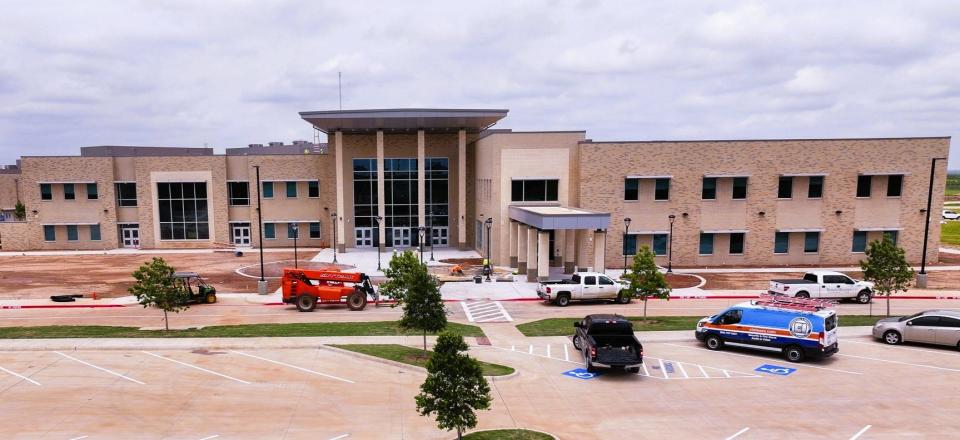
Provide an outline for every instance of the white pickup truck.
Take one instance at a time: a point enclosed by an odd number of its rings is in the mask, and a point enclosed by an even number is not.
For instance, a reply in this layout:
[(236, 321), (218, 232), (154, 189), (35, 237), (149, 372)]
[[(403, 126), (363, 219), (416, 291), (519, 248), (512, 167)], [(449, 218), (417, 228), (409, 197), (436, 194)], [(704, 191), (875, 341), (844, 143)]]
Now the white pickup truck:
[(852, 299), (861, 304), (866, 304), (870, 302), (873, 291), (874, 283), (863, 281), (855, 280), (842, 273), (829, 271), (813, 271), (805, 274), (803, 279), (788, 279), (770, 280), (768, 293), (801, 298)]
[(556, 306), (565, 307), (573, 300), (613, 300), (621, 304), (629, 304), (631, 296), (623, 295), (621, 291), (624, 286), (602, 273), (590, 272), (581, 272), (573, 275), (570, 280), (545, 281), (538, 284), (537, 293), (542, 300), (555, 302)]

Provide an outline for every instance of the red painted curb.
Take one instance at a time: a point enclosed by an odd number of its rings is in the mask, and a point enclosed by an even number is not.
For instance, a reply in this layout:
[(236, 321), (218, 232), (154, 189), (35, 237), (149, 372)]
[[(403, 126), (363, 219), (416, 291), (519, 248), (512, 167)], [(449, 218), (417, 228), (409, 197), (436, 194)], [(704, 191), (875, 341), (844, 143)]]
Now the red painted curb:
[(115, 304), (108, 305), (6, 305), (0, 306), (0, 309), (36, 309), (59, 308), (113, 308), (126, 307), (125, 305)]

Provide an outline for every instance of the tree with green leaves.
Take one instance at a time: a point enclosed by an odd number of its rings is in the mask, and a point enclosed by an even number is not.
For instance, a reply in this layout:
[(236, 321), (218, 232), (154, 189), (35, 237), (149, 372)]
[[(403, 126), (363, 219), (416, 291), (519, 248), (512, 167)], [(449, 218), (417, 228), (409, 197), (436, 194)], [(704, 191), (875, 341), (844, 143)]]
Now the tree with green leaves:
[(439, 334), (433, 353), (426, 366), (428, 374), (420, 388), (421, 392), (415, 397), (418, 413), (424, 417), (436, 413), (438, 428), (449, 430), (457, 429), (457, 438), (461, 440), (463, 431), (474, 428), (477, 424), (476, 410), (487, 410), (492, 402), (489, 385), (478, 362), (464, 353), (468, 348), (461, 335), (448, 332)]
[[(890, 317), (890, 295), (897, 292), (906, 291), (914, 276), (914, 271), (907, 263), (904, 250), (895, 245), (888, 235), (884, 234), (881, 240), (877, 240), (870, 242), (865, 252), (866, 259), (860, 261), (861, 270), (864, 274), (864, 279), (874, 283), (874, 296), (886, 296), (886, 315)], [(872, 315), (872, 302), (871, 300), (870, 314)]]
[(666, 280), (664, 274), (660, 272), (655, 262), (654, 254), (648, 246), (643, 246), (638, 251), (633, 260), (631, 271), (622, 277), (630, 283), (620, 293), (641, 299), (644, 305), (643, 312), (644, 320), (647, 315), (647, 299), (656, 298), (669, 300), (671, 289)]
[(418, 270), (422, 264), (414, 252), (410, 251), (394, 254), (389, 263), (387, 268), (383, 271), (388, 280), (379, 285), (379, 294), (384, 297), (394, 300), (394, 307), (401, 305), (404, 301), (411, 275)]
[(447, 324), (446, 310), (441, 297), (439, 281), (429, 273), (425, 264), (419, 264), (416, 268), (406, 275), (405, 290), (401, 306), (404, 312), (399, 322), (399, 326), (404, 329), (419, 330), (423, 332), (423, 340), (424, 352), (427, 348), (426, 337), (427, 332), (438, 332), (444, 329)]
[(23, 221), (26, 216), (26, 212), (25, 205), (19, 200), (15, 203), (14, 212), (14, 217), (19, 221)]
[(137, 282), (127, 290), (136, 297), (138, 301), (144, 308), (153, 307), (163, 310), (165, 329), (169, 331), (168, 312), (178, 313), (188, 308), (187, 302), (189, 298), (187, 291), (176, 286), (174, 276), (175, 269), (168, 265), (162, 257), (154, 257), (152, 261), (142, 264), (132, 275)]

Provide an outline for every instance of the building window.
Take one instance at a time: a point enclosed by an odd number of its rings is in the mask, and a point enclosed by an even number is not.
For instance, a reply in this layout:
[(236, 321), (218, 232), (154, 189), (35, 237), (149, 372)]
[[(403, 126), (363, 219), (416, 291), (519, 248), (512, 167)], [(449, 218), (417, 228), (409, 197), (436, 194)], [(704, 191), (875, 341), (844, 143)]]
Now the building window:
[(311, 198), (319, 198), (319, 181), (309, 181), (308, 184), (308, 197)]
[(52, 200), (53, 196), (52, 195), (52, 185), (50, 184), (40, 184), (41, 200)]
[(76, 195), (75, 194), (75, 185), (71, 183), (63, 184), (64, 200), (75, 200)]
[(310, 222), (309, 225), (309, 238), (313, 239), (317, 239), (321, 238), (320, 222)]
[(746, 199), (747, 195), (747, 189), (748, 177), (734, 177), (733, 180), (732, 199)]
[(817, 253), (819, 250), (819, 244), (820, 232), (806, 232), (804, 242), (804, 253)]
[(262, 183), (263, 189), (263, 198), (265, 198), (270, 199), (274, 197), (274, 189), (273, 182), (264, 182)]
[(625, 178), (624, 183), (624, 200), (630, 201), (634, 201), (639, 200), (639, 184), (640, 180), (636, 178)]
[(275, 224), (273, 223), (264, 223), (264, 238), (267, 239), (275, 239), (276, 237), (275, 228)]
[(513, 202), (558, 201), (558, 179), (538, 179), (532, 180), (516, 179), (512, 181), (511, 193)]
[(293, 181), (291, 182), (286, 182), (286, 197), (289, 198), (297, 198), (297, 182)]
[(667, 254), (668, 239), (668, 234), (653, 234), (652, 238), (653, 250), (654, 255), (658, 256), (662, 256)]
[(477, 219), (475, 229), (475, 248), (481, 250), (483, 249), (483, 225), (482, 221), (478, 220)]
[(903, 175), (888, 175), (887, 197), (900, 197), (902, 192)]
[(228, 188), (229, 206), (249, 206), (250, 202), (249, 187), (249, 182), (244, 181), (242, 182), (228, 182)]
[(157, 184), (157, 192), (160, 232), (160, 240), (209, 240), (209, 232), (206, 182), (165, 182)]
[(792, 198), (793, 184), (793, 176), (779, 176), (778, 194), (777, 198), (784, 199), (788, 199)]
[(824, 178), (823, 176), (810, 176), (808, 184), (808, 198), (813, 199), (818, 199), (822, 197)]
[(867, 231), (854, 231), (853, 235), (852, 246), (852, 252), (857, 253), (861, 253), (865, 252), (866, 247), (867, 243)]
[(704, 177), (702, 184), (702, 200), (715, 200), (716, 198), (717, 178), (713, 177)]
[(785, 232), (776, 232), (775, 235), (774, 254), (787, 254), (789, 251), (789, 233)]
[(655, 193), (654, 200), (669, 200), (670, 178), (656, 178), (655, 181)]
[(290, 239), (295, 239), (293, 238), (299, 239), (299, 226), (295, 223), (287, 223), (287, 238)]
[(91, 225), (89, 226), (90, 238), (91, 241), (100, 241), (101, 239), (101, 234), (100, 225), (98, 224), (96, 225)]
[(883, 233), (884, 237), (889, 238), (891, 242), (895, 245), (897, 245), (898, 239), (898, 231), (894, 230), (890, 230), (892, 231), (884, 231)]
[(56, 241), (56, 231), (55, 226), (51, 225), (43, 225), (44, 237), (44, 241), (51, 242)]
[(87, 200), (94, 200), (98, 199), (98, 187), (96, 183), (86, 183)]
[(744, 243), (745, 233), (731, 233), (729, 236), (729, 254), (734, 255), (740, 255), (744, 253)]
[(78, 233), (78, 229), (77, 225), (68, 225), (66, 226), (67, 234), (67, 240), (70, 241), (77, 241), (79, 240)]
[(870, 197), (871, 193), (872, 176), (868, 175), (860, 175), (857, 179), (856, 197), (861, 198), (866, 198)]
[[(449, 204), (448, 186), (449, 178), (449, 162), (447, 158), (426, 158), (425, 175), (425, 206), (426, 226), (435, 227), (444, 227), (449, 226), (449, 216), (448, 218)], [(428, 243), (439, 244), (432, 241), (428, 239)], [(440, 237), (433, 237), (438, 241)], [(435, 235), (438, 232), (430, 232)]]
[(116, 183), (116, 194), (118, 206), (123, 207), (136, 207), (138, 202), (137, 199), (136, 183)]
[[(419, 242), (419, 235), (415, 227), (419, 226), (418, 209), (418, 160), (414, 158), (393, 158), (384, 160), (384, 203), (385, 241), (388, 245), (409, 246), (416, 246)], [(377, 207), (375, 195), (376, 191), (376, 173), (370, 173), (371, 205), (366, 224), (360, 224), (361, 219), (356, 219), (356, 226), (374, 227), (375, 221)], [(375, 160), (370, 169), (375, 170)]]
[[(374, 159), (353, 159), (353, 184), (354, 218), (355, 226), (360, 227), (373, 227), (376, 223), (374, 219), (377, 215), (378, 205), (377, 180), (377, 161)], [(385, 192), (392, 186), (385, 183)]]
[(702, 255), (713, 255), (714, 234), (710, 233), (700, 233), (699, 254)]
[(624, 256), (631, 256), (636, 255), (637, 251), (637, 235), (631, 234), (623, 234), (623, 246), (622, 251)]

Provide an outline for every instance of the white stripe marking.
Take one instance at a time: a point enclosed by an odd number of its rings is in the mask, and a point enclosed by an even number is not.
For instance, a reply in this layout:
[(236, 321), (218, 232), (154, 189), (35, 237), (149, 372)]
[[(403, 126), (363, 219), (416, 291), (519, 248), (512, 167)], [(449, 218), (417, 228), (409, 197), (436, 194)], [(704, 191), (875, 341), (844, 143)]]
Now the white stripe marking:
[(960, 372), (960, 369), (955, 369), (943, 367), (934, 366), (922, 364), (916, 364), (898, 361), (868, 357), (845, 354), (838, 354), (836, 355), (841, 356), (876, 361), (910, 366), (940, 370), (956, 372)]
[(922, 349), (909, 347), (897, 346), (890, 345), (878, 343), (870, 343), (866, 342), (845, 340), (844, 343), (851, 343), (858, 344), (875, 346), (897, 350), (905, 350), (921, 352), (925, 353), (938, 354), (948, 355), (953, 356), (960, 356), (960, 353), (953, 352), (949, 351), (942, 351)]
[(534, 352), (534, 348), (532, 344), (530, 344), (529, 347), (529, 354), (533, 354)]
[(850, 440), (856, 440), (860, 437), (868, 430), (873, 426), (871, 425), (867, 425), (864, 427), (849, 439)]
[(727, 437), (726, 440), (732, 440), (741, 435), (745, 433), (751, 429), (748, 427), (746, 427), (731, 436)]
[(546, 356), (548, 357), (552, 357), (551, 354), (551, 346), (549, 343), (546, 347)]
[(704, 378), (710, 378), (710, 377), (702, 365), (697, 365)]
[(474, 319), (469, 308), (466, 303), (467, 302), (460, 302), (461, 306), (468, 319), (469, 322), (474, 322)]
[(669, 379), (669, 377), (664, 365), (664, 363), (662, 359), (659, 359), (659, 365), (664, 377), (664, 379)]
[(732, 376), (729, 373), (729, 371), (725, 369), (720, 370), (723, 372), (726, 378), (730, 378)]
[(334, 437), (328, 440), (339, 440), (344, 438), (349, 437), (350, 434), (342, 434), (342, 435), (335, 437)]
[(516, 347), (515, 345), (511, 345), (511, 351), (516, 351)]
[(127, 380), (133, 382), (143, 385), (145, 385), (145, 383), (116, 372), (94, 365), (76, 358), (57, 351), (54, 352), (54, 353), (83, 364)]
[(504, 317), (507, 321), (512, 322), (513, 320), (509, 313), (506, 311), (501, 302), (497, 301), (495, 303), (500, 310)]
[(0, 367), (0, 371), (3, 371), (14, 376), (15, 376), (32, 383), (38, 386), (42, 385), (38, 382), (30, 378), (17, 373), (2, 367)]
[(642, 365), (644, 373), (644, 376), (650, 376), (648, 369), (645, 363), (640, 364)]
[[(862, 373), (858, 372), (843, 370), (815, 366), (804, 364), (794, 364), (794, 367), (803, 368), (811, 368), (857, 375), (862, 375)], [(726, 355), (743, 357), (755, 359), (766, 359), (768, 358), (727, 352), (712, 352), (719, 354)], [(699, 348), (676, 344), (668, 343), (663, 343), (663, 345), (694, 350), (703, 350)]]
[(567, 361), (569, 361), (569, 355), (568, 348), (564, 343), (563, 345), (564, 355), (564, 359)]
[(261, 360), (284, 366), (306, 372), (325, 377), (353, 384), (354, 382), (350, 380), (335, 376), (319, 372), (301, 367), (270, 359), (238, 351), (232, 350), (230, 352), (244, 356)]
[(69, 440), (79, 440), (84, 439), (90, 437), (86, 435), (82, 435), (84, 436), (75, 437)]
[(677, 365), (680, 371), (684, 378), (689, 378), (688, 374), (687, 373), (683, 367), (682, 363), (678, 362)]
[(209, 440), (220, 437), (218, 436), (220, 435), (213, 435), (200, 439), (201, 440)]
[(179, 364), (202, 371), (222, 377), (239, 382), (245, 384), (251, 384), (249, 382), (226, 375), (212, 371), (207, 369), (183, 362), (170, 358), (153, 353), (145, 351), (140, 351), (143, 353), (162, 359)]

